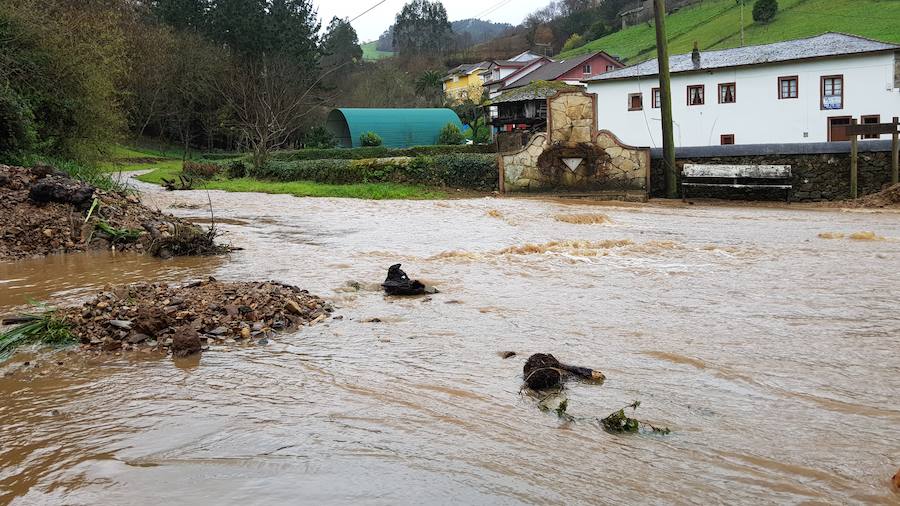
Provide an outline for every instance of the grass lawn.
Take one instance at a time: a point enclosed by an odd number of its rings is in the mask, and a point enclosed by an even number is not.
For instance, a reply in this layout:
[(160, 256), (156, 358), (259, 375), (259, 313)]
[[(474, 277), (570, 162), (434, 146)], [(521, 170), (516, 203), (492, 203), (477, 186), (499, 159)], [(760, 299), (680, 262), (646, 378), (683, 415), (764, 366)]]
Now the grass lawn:
[(235, 179), (213, 180), (202, 185), (202, 188), (222, 190), (232, 192), (254, 192), (274, 194), (288, 194), (300, 197), (322, 197), (355, 198), (378, 200), (401, 199), (442, 199), (447, 198), (447, 194), (443, 191), (415, 185), (406, 185), (387, 183), (372, 183), (336, 185), (303, 181), (291, 182), (276, 182), (264, 181), (248, 178)]
[[(386, 183), (376, 183), (335, 185), (304, 181), (292, 182), (280, 182), (264, 181), (251, 178), (242, 178), (238, 179), (216, 179), (197, 184), (195, 188), (221, 190), (231, 192), (252, 192), (274, 194), (287, 194), (299, 197), (323, 197), (356, 198), (376, 200), (397, 199), (442, 199), (447, 198), (446, 192), (421, 186)], [(137, 177), (138, 180), (149, 183), (160, 184), (161, 178), (176, 179), (181, 172), (179, 167), (177, 170), (161, 169)]]
[[(253, 192), (273, 194), (287, 194), (299, 197), (322, 197), (355, 198), (376, 200), (397, 199), (444, 199), (448, 197), (445, 191), (421, 186), (386, 183), (376, 183), (335, 185), (304, 181), (292, 182), (281, 182), (265, 181), (249, 178), (238, 179), (215, 179), (194, 185), (199, 189), (213, 189), (234, 192)], [(141, 181), (154, 184), (161, 184), (161, 178), (176, 180), (182, 169), (181, 162), (177, 160), (177, 164), (164, 163), (155, 165), (157, 169), (136, 178)], [(137, 166), (125, 170), (137, 170), (142, 167)]]
[(373, 61), (394, 56), (394, 52), (381, 51), (376, 49), (377, 41), (366, 43), (361, 45), (363, 52), (363, 60)]
[[(897, 21), (900, 17), (900, 0), (779, 0), (779, 12), (770, 24), (756, 24), (752, 18), (752, 1), (745, 6), (744, 17), (745, 45), (756, 45), (812, 36), (831, 31), (847, 33), (889, 42), (900, 42), (900, 32), (897, 28)], [(739, 6), (735, 0), (705, 0), (701, 4), (679, 10), (667, 16), (666, 22), (671, 54), (689, 53), (695, 40), (702, 50), (724, 49), (740, 46), (741, 15)], [(561, 58), (602, 50), (622, 58), (630, 65), (656, 57), (655, 27), (648, 23), (643, 23), (590, 42), (583, 46), (561, 54)]]
[[(393, 199), (447, 199), (447, 192), (422, 186), (385, 183), (377, 183), (334, 185), (306, 181), (290, 182), (279, 182), (265, 181), (249, 178), (238, 179), (216, 179), (194, 184), (197, 189), (213, 189), (234, 192), (253, 192), (273, 194), (286, 194), (302, 197), (323, 197), (356, 198), (376, 200)], [(128, 159), (153, 158), (153, 152), (117, 147), (112, 151), (114, 160), (102, 163), (101, 168), (107, 172), (131, 171), (152, 168), (153, 171), (137, 177), (139, 181), (155, 184), (162, 184), (162, 179), (176, 180), (182, 172), (182, 159), (166, 159), (149, 162), (129, 163)]]

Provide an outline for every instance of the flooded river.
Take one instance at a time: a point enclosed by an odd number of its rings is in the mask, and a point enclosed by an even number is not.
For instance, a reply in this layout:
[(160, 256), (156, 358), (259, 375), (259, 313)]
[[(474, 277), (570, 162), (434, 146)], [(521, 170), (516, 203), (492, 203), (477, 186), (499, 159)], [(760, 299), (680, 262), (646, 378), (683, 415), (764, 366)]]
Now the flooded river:
[[(900, 465), (900, 214), (707, 207), (616, 207), (516, 199), (382, 202), (209, 192), (226, 241), (245, 248), (226, 259), (157, 260), (109, 255), (0, 264), (0, 314), (32, 297), (66, 303), (108, 283), (151, 277), (176, 281), (211, 275), (223, 280), (280, 280), (333, 300), (342, 318), (274, 339), (268, 346), (208, 352), (197, 362), (130, 356), (61, 359), (62, 365), (21, 371), (0, 380), (0, 504), (379, 504), (844, 503), (898, 503), (888, 481)], [(608, 378), (604, 385), (568, 384), (568, 413), (586, 420), (565, 424), (520, 392), (522, 363), (533, 352), (551, 352), (563, 361), (601, 369)], [(427, 298), (388, 299), (375, 289), (390, 264), (398, 262), (414, 276), (439, 286), (441, 293)], [(669, 436), (608, 434), (590, 420), (607, 414), (640, 399), (636, 417), (673, 430)], [(164, 193), (149, 187), (144, 201), (185, 217), (208, 218), (206, 191)], [(570, 215), (601, 213), (608, 223), (578, 224)], [(876, 240), (850, 240), (850, 233), (875, 231)], [(504, 361), (497, 353), (508, 349), (519, 355)], [(362, 290), (347, 288), (347, 281), (361, 281)]]

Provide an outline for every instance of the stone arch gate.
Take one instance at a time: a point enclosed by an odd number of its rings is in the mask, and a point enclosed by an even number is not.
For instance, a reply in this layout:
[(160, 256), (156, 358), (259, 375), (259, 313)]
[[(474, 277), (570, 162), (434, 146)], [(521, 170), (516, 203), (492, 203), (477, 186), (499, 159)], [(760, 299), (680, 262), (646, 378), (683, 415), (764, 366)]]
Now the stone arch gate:
[(625, 145), (611, 132), (597, 129), (597, 96), (580, 91), (561, 91), (547, 99), (547, 132), (535, 134), (521, 150), (499, 154), (500, 193), (538, 191), (578, 196), (645, 201), (650, 187), (650, 149)]

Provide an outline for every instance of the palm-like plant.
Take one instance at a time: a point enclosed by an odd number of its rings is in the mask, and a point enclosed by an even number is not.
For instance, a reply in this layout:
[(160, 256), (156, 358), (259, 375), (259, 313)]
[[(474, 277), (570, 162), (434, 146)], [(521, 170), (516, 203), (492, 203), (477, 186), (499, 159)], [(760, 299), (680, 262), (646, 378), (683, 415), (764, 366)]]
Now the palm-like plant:
[(416, 78), (415, 83), (416, 94), (424, 97), (431, 102), (435, 101), (440, 97), (443, 92), (443, 73), (438, 70), (426, 70)]

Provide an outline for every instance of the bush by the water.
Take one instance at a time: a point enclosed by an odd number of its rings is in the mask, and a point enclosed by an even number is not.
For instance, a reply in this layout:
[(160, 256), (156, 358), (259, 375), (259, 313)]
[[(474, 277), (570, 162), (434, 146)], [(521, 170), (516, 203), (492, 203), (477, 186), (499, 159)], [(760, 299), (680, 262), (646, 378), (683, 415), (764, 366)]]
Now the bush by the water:
[(183, 173), (186, 175), (206, 179), (211, 178), (218, 174), (222, 167), (214, 163), (198, 161), (199, 162), (191, 161), (185, 161), (183, 164)]
[(382, 146), (383, 142), (382, 138), (374, 132), (368, 131), (361, 134), (360, 139), (360, 144), (364, 147), (373, 147)]
[(310, 181), (329, 184), (380, 183), (402, 183), (490, 190), (495, 187), (497, 180), (497, 159), (493, 154), (447, 154), (432, 156), (378, 158), (354, 160), (340, 159), (287, 161), (283, 160), (272, 160), (259, 170), (250, 169), (250, 177), (283, 181)]
[(400, 157), (411, 157), (427, 155), (453, 154), (468, 153), (487, 154), (496, 152), (495, 144), (474, 145), (437, 145), (417, 146), (406, 148), (390, 148), (383, 146), (373, 147), (318, 149), (306, 149), (291, 151), (283, 151), (272, 154), (271, 159), (283, 161), (316, 160), (333, 159), (362, 159)]
[(457, 145), (462, 144), (465, 140), (465, 136), (455, 124), (451, 123), (447, 123), (442, 129), (438, 138), (438, 143), (442, 145)]

